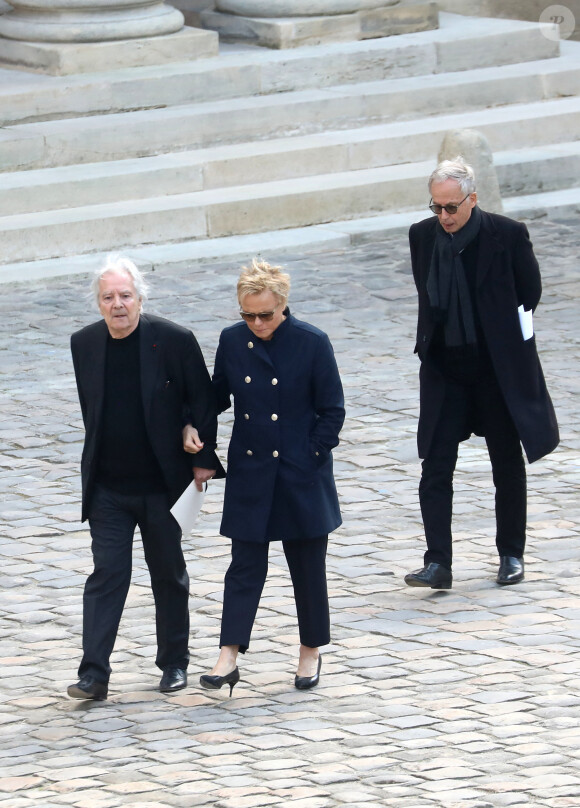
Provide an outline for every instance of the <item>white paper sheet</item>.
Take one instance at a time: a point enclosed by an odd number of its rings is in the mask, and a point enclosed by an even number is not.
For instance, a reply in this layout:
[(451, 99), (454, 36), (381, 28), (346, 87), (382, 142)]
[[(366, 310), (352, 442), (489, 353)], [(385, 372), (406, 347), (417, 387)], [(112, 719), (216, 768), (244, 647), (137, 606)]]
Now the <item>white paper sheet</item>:
[(533, 315), (532, 310), (524, 310), (523, 305), (519, 305), (518, 311), (522, 335), (524, 340), (530, 339), (534, 335), (533, 322)]
[(182, 530), (182, 534), (184, 538), (190, 534), (193, 528), (204, 501), (205, 497), (205, 490), (200, 492), (197, 488), (193, 480), (170, 510), (171, 513), (179, 524)]

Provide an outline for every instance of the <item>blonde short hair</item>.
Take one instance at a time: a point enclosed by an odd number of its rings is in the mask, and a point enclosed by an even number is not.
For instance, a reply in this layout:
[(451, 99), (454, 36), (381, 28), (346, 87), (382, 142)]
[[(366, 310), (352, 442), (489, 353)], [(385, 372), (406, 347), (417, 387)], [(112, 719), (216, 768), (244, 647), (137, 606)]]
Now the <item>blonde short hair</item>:
[(269, 291), (273, 293), (279, 304), (286, 305), (289, 296), (290, 286), (290, 276), (284, 272), (282, 266), (273, 266), (264, 261), (253, 258), (250, 267), (243, 267), (237, 285), (237, 291), (238, 301), (241, 305), (243, 299), (248, 295), (260, 294), (265, 291)]

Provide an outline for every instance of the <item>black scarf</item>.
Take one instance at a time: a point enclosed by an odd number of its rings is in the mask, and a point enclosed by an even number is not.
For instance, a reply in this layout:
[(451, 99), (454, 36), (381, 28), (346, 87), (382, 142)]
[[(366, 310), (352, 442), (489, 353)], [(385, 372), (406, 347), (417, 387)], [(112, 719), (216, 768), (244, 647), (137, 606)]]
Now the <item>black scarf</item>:
[(461, 257), (461, 253), (478, 234), (481, 222), (481, 212), (475, 205), (467, 222), (452, 238), (439, 225), (436, 229), (436, 235), (427, 282), (427, 292), (435, 321), (444, 325), (445, 343), (448, 347), (468, 346), (477, 346), (477, 340), (471, 298)]

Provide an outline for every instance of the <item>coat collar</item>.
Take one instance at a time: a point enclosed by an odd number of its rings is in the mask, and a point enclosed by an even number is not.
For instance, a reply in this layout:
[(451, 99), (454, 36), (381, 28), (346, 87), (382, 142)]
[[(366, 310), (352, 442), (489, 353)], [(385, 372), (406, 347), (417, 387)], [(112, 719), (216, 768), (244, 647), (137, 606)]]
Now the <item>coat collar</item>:
[(247, 338), (248, 348), (256, 353), (254, 354), (273, 367), (272, 355), (277, 353), (277, 348), (285, 343), (294, 319), (288, 310), (286, 318), (278, 327), (274, 333), (271, 343), (271, 349), (267, 348), (265, 342), (253, 334), (246, 324), (244, 331), (244, 338)]
[[(481, 224), (480, 228), (476, 282), (477, 286), (481, 285), (489, 270), (497, 254), (503, 252), (505, 248), (502, 236), (494, 220), (494, 216), (481, 209)], [(431, 230), (429, 232), (429, 253), (432, 251), (436, 236), (436, 228), (439, 226), (437, 217), (433, 216), (429, 221), (433, 222)]]

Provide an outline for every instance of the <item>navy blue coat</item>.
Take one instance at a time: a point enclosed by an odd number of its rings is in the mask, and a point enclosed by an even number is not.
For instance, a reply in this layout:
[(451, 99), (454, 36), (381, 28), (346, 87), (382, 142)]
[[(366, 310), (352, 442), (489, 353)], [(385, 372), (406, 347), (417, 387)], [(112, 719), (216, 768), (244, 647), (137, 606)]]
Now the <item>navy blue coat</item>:
[[(497, 380), (529, 461), (533, 462), (552, 451), (558, 445), (559, 435), (555, 413), (545, 382), (536, 347), (535, 335), (524, 342), (519, 322), (518, 306), (534, 310), (539, 302), (542, 290), (540, 272), (525, 225), (503, 216), (481, 211), (475, 302)], [(426, 287), (438, 221), (435, 215), (412, 226), (409, 234), (413, 274), (419, 298), (416, 350), (422, 362), (420, 376), (420, 413), (418, 433), (419, 457), (426, 457), (436, 428), (444, 397), (444, 379), (431, 363), (425, 362), (436, 326), (431, 310)]]
[(288, 314), (267, 343), (254, 336), (246, 324), (240, 322), (223, 330), (217, 351), (213, 378), (219, 411), (228, 409), (234, 396), (234, 423), (228, 453), (228, 463), (221, 534), (234, 539), (253, 542), (315, 538), (329, 533), (342, 524), (333, 472), (331, 451), (338, 443), (345, 415), (342, 385), (332, 347), (326, 333)]

